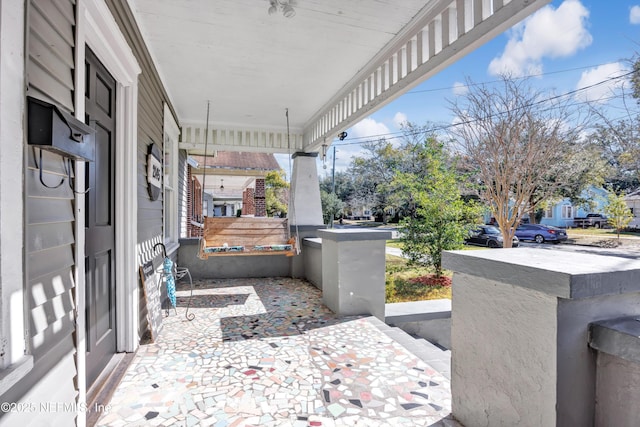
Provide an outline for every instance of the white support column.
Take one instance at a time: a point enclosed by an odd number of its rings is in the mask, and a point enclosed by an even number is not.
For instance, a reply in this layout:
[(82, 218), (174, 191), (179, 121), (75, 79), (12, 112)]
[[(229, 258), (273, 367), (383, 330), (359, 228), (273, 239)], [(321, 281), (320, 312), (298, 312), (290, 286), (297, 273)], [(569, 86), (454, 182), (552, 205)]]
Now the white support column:
[(318, 153), (313, 153), (295, 152), (292, 157), (294, 162), (291, 180), (291, 193), (288, 213), (289, 225), (322, 226), (323, 222), (319, 183), (317, 171), (316, 160)]

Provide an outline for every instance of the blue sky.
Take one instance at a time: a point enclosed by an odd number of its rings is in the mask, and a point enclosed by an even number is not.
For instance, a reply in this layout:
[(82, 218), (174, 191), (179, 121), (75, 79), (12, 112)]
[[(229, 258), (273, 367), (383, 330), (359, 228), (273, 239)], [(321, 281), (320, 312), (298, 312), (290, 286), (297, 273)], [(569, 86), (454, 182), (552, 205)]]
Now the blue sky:
[[(357, 155), (361, 149), (356, 143), (361, 138), (394, 133), (400, 131), (400, 122), (407, 121), (421, 125), (429, 123), (451, 123), (454, 119), (448, 108), (447, 100), (453, 99), (465, 90), (464, 83), (467, 77), (478, 83), (495, 81), (501, 72), (507, 72), (514, 76), (538, 75), (531, 81), (541, 90), (552, 90), (559, 94), (573, 91), (628, 71), (629, 65), (627, 60), (640, 53), (640, 0), (555, 0), (531, 16), (462, 59), (347, 130), (349, 135), (343, 146), (336, 142), (336, 170), (342, 170), (348, 166), (353, 155)], [(596, 100), (610, 94), (615, 87), (599, 86), (597, 90), (579, 92), (582, 99)], [(319, 174), (331, 174), (331, 148), (326, 171), (319, 167)]]

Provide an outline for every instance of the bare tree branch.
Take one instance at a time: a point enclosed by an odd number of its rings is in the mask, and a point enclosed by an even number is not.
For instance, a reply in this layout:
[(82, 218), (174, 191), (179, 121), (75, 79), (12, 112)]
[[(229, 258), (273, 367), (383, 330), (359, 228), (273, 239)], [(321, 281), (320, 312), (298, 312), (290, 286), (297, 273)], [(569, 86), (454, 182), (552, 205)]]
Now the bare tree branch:
[(581, 141), (579, 137), (582, 127), (580, 116), (567, 98), (555, 97), (551, 101), (543, 102), (542, 94), (532, 89), (526, 80), (514, 80), (504, 75), (499, 86), (478, 85), (468, 82), (472, 89), (449, 107), (461, 123), (452, 128), (457, 152), (480, 183), (480, 195), (490, 206), (503, 235), (505, 246), (509, 246), (523, 215), (536, 207), (538, 203), (554, 195), (562, 184), (555, 177), (567, 156)]

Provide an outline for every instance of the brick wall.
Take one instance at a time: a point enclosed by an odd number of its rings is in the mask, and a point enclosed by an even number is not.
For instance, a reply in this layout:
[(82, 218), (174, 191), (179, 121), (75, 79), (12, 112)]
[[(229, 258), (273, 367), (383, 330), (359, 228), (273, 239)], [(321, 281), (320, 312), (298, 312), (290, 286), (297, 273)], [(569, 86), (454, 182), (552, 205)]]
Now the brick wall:
[(262, 178), (257, 178), (255, 182), (255, 194), (254, 198), (255, 212), (255, 217), (266, 217), (266, 198), (265, 180)]
[(189, 186), (187, 194), (187, 215), (186, 217), (187, 237), (198, 237), (202, 236), (202, 228), (192, 223), (192, 221), (198, 222), (202, 221), (202, 190), (201, 185), (196, 177), (192, 176), (191, 168), (189, 165), (187, 175)]
[(254, 198), (255, 196), (255, 192), (253, 188), (247, 188), (243, 193), (243, 200), (242, 215), (248, 215), (252, 216), (255, 215), (255, 202)]

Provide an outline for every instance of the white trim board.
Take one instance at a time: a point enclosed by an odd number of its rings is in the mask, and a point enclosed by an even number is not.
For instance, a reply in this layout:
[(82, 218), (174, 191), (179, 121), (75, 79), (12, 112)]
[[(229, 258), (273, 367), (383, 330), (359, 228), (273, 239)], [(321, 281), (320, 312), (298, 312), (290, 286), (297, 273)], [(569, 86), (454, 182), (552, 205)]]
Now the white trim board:
[(0, 58), (0, 122), (0, 349), (0, 395), (4, 393), (23, 377), (33, 367), (33, 359), (29, 356), (24, 356), (28, 351), (25, 335), (26, 321), (24, 287), (24, 174), (25, 168), (24, 153), (25, 135), (23, 125), (23, 120), (25, 113), (25, 59), (24, 55), (25, 37), (25, 2), (0, 2), (0, 50), (2, 54)]
[[(85, 46), (90, 47), (117, 82), (116, 97), (116, 183), (115, 230), (116, 292), (116, 343), (118, 352), (134, 352), (138, 346), (138, 314), (139, 310), (137, 258), (136, 253), (137, 231), (137, 183), (136, 168), (138, 76), (141, 71), (137, 61), (104, 0), (78, 0), (76, 47), (76, 64), (85, 64)], [(86, 402), (86, 361), (84, 352), (85, 344), (85, 274), (83, 262), (76, 262), (76, 281), (77, 333), (79, 402)], [(85, 66), (77, 66), (75, 95), (76, 117), (84, 122)], [(76, 242), (84, 242), (84, 195), (76, 194)], [(84, 167), (77, 167), (77, 187), (82, 193), (84, 185)], [(85, 256), (83, 244), (76, 244), (76, 260), (82, 260)], [(78, 413), (78, 425), (83, 425), (87, 421), (84, 413)]]

